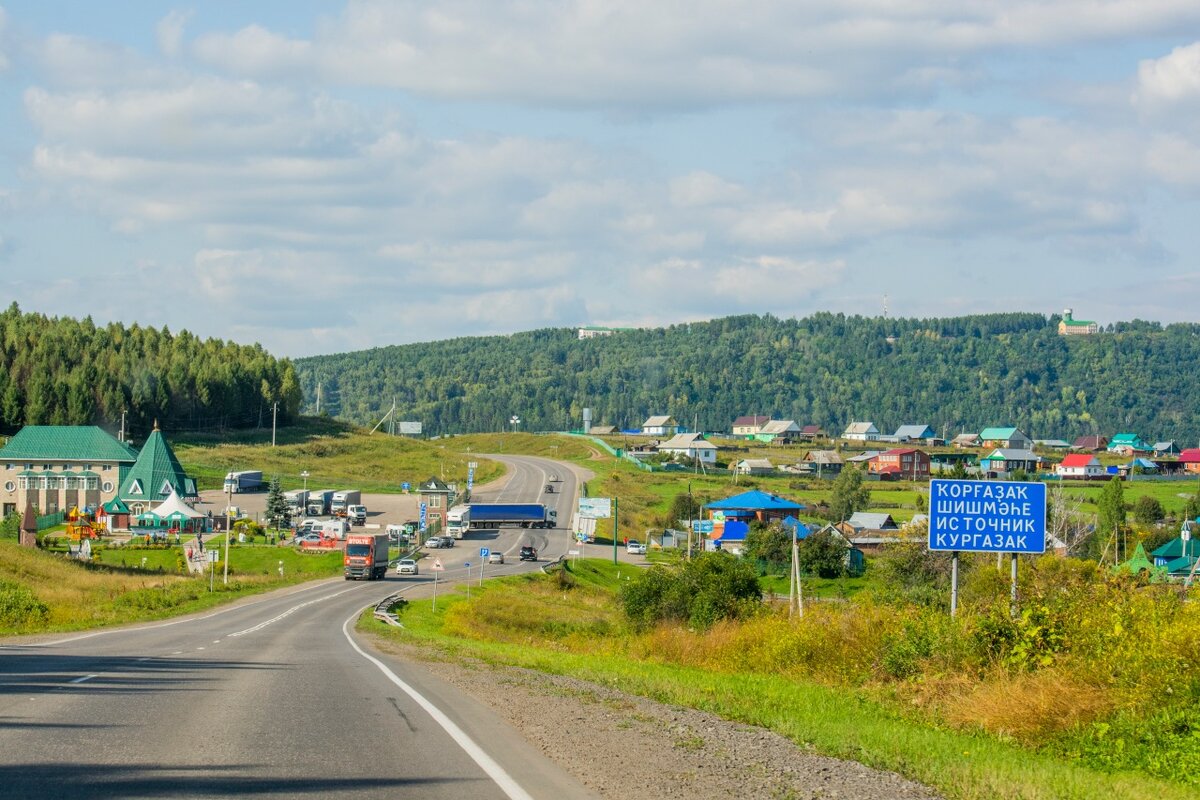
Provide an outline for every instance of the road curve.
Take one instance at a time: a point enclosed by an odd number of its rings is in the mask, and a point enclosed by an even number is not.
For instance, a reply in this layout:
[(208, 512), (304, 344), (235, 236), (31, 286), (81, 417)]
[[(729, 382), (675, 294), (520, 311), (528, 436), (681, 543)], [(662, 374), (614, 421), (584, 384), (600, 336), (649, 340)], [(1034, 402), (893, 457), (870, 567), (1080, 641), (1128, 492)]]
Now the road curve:
[[(426, 571), (417, 578), (351, 584), (338, 579), (315, 582), (184, 619), (35, 640), (11, 640), (0, 647), (0, 798), (305, 797), (404, 798), (586, 798), (592, 795), (488, 709), (439, 679), (430, 669), (378, 652), (353, 633), (354, 620), (361, 610), (396, 590), (427, 597), (433, 586)], [(442, 581), (478, 580), (476, 542), (466, 539), (458, 549), (438, 553), (446, 561)], [(516, 500), (529, 500), (530, 483), (546, 465), (516, 457), (502, 457), (515, 471), (504, 490)], [(496, 540), (516, 548), (523, 537), (538, 536), (547, 558), (566, 551), (566, 531), (516, 531), (498, 533)], [(553, 499), (566, 510), (574, 491), (573, 477), (563, 470), (564, 491)], [(511, 563), (487, 567), (488, 576), (535, 568), (539, 565)]]

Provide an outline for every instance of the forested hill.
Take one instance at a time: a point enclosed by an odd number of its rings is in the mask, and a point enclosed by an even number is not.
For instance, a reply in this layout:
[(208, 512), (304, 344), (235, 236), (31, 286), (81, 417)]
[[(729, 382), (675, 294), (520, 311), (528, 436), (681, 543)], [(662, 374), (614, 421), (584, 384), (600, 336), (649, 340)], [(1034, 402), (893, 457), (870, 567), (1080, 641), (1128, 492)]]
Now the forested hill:
[(0, 428), (10, 433), (25, 424), (99, 425), (115, 432), (124, 410), (127, 430), (142, 439), (157, 419), (165, 431), (239, 428), (271, 423), (272, 404), (279, 402), (279, 423), (287, 423), (299, 410), (301, 395), (292, 364), (272, 357), (260, 345), (244, 346), (212, 339), (202, 340), (185, 331), (173, 336), (168, 330), (117, 324), (97, 326), (89, 319), (51, 318), (35, 313), (23, 313), (15, 303), (0, 315)]
[(583, 407), (592, 408), (594, 423), (636, 428), (650, 414), (671, 414), (683, 425), (725, 431), (742, 414), (763, 414), (838, 431), (850, 420), (871, 420), (886, 434), (901, 424), (930, 424), (940, 433), (975, 432), (988, 425), (1015, 425), (1036, 438), (1070, 438), (1088, 433), (1135, 432), (1151, 440), (1170, 438), (1193, 444), (1200, 435), (1200, 325), (1135, 322), (1114, 324), (1098, 335), (1063, 337), (1057, 334), (1058, 318), (1032, 314), (1000, 314), (941, 319), (865, 318), (823, 313), (802, 319), (741, 316), (661, 328), (623, 331), (611, 336), (578, 341), (574, 329), (546, 329), (502, 337), (464, 338), (296, 360), (307, 413), (314, 410), (318, 383), (322, 386), (322, 411), (364, 424), (377, 422), (396, 397), (399, 419), (421, 421), (427, 434), (505, 429), (512, 414), (519, 415), (523, 431), (579, 429)]

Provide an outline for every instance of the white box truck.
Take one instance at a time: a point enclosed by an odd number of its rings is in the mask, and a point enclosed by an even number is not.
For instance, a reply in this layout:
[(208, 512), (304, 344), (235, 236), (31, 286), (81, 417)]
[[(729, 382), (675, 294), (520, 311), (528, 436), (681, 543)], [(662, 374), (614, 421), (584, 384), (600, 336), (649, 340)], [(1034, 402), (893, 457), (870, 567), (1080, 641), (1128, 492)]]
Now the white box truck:
[(350, 505), (356, 505), (361, 503), (361, 492), (358, 490), (342, 490), (334, 493), (331, 503), (330, 512), (335, 515), (341, 516), (345, 516)]

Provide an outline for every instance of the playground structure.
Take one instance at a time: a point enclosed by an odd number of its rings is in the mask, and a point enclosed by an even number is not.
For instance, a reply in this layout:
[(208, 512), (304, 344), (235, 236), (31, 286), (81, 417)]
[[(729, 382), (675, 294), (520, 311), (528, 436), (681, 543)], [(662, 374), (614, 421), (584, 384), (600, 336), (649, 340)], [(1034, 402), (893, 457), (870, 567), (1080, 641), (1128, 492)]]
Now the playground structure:
[(75, 505), (67, 514), (66, 523), (66, 534), (69, 541), (74, 542), (79, 542), (86, 539), (100, 539), (102, 528), (97, 524), (94, 514), (81, 510)]

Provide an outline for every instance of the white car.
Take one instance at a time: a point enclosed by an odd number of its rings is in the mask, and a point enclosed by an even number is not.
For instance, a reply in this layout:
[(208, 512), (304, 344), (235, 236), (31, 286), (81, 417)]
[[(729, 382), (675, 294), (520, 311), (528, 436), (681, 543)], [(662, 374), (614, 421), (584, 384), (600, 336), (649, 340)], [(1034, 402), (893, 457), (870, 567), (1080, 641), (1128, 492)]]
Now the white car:
[(626, 545), (626, 550), (627, 554), (645, 555), (647, 551), (645, 544), (635, 540), (630, 540)]
[(402, 559), (397, 562), (396, 569), (397, 574), (406, 575), (419, 575), (419, 568), (415, 559)]
[(505, 564), (504, 552), (491, 552), (488, 557), (488, 564)]

